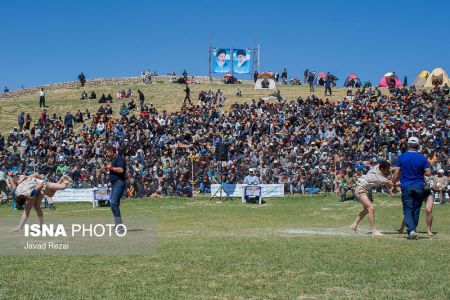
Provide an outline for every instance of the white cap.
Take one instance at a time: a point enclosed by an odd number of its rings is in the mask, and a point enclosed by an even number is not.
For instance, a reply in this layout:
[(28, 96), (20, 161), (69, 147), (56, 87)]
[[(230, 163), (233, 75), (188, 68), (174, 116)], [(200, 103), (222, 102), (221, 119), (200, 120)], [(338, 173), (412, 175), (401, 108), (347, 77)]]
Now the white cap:
[(439, 168), (438, 173), (442, 173), (442, 174), (446, 172), (442, 169), (440, 169)]
[(254, 172), (254, 170), (255, 169), (251, 168), (250, 167), (249, 172)]
[(416, 137), (411, 137), (409, 138), (407, 143), (410, 145), (419, 145), (419, 139)]

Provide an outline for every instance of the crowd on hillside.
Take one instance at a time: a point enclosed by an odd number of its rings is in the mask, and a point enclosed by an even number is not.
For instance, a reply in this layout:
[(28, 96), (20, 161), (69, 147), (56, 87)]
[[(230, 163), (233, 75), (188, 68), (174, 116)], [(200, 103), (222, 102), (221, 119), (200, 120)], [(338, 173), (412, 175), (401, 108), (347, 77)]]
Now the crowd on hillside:
[[(286, 193), (301, 193), (308, 189), (329, 192), (341, 189), (357, 175), (366, 171), (380, 160), (385, 159), (393, 163), (401, 152), (405, 150), (407, 137), (419, 136), (422, 152), (431, 163), (433, 170), (444, 169), (446, 173), (449, 165), (449, 90), (418, 91), (413, 88), (392, 89), (392, 94), (387, 96), (372, 88), (349, 91), (348, 97), (335, 103), (315, 96), (288, 101), (281, 97), (273, 102), (256, 99), (244, 104), (233, 104), (228, 112), (221, 108), (226, 98), (222, 92), (202, 91), (199, 95), (197, 105), (187, 106), (176, 112), (158, 111), (153, 106), (130, 109), (116, 117), (110, 105), (101, 105), (96, 113), (78, 111), (79, 128), (67, 123), (75, 117), (67, 111), (66, 116), (46, 115), (46, 110), (39, 120), (32, 125), (31, 117), (26, 126), (21, 126), (5, 136), (0, 135), (0, 168), (20, 173), (42, 172), (49, 175), (49, 180), (55, 180), (64, 173), (72, 176), (74, 187), (107, 187), (107, 162), (104, 155), (106, 145), (111, 144), (122, 152), (128, 163), (127, 195), (131, 197), (174, 195), (191, 196), (193, 192), (207, 193), (212, 183), (241, 183), (251, 167), (263, 183), (284, 183)], [(230, 145), (228, 160), (222, 163), (217, 160), (215, 149), (220, 142)]]

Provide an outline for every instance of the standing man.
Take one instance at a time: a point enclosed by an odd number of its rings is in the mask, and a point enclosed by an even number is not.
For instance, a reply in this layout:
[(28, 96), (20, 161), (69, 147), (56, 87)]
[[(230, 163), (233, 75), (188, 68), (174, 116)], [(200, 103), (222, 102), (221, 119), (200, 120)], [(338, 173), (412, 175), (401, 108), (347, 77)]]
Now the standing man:
[[(114, 218), (116, 227), (120, 224), (122, 224), (122, 221), (120, 209), (120, 200), (125, 191), (126, 185), (126, 162), (122, 156), (118, 152), (114, 147), (108, 146), (106, 149), (106, 155), (108, 159), (112, 160), (111, 164), (108, 166), (109, 174), (109, 178), (111, 185), (111, 208)], [(120, 228), (117, 229), (120, 230)]]
[(73, 125), (74, 117), (68, 110), (64, 118), (64, 122), (66, 129), (66, 133), (68, 133), (70, 129), (73, 129)]
[(281, 75), (282, 83), (287, 84), (287, 76), (288, 76), (286, 68), (284, 68)]
[(332, 83), (331, 76), (327, 76), (326, 78), (325, 85), (325, 96), (327, 96), (327, 91), (328, 91), (330, 96), (332, 96), (331, 85)]
[(24, 112), (20, 112), (18, 116), (18, 120), (19, 132), (22, 132), (24, 123), (25, 123), (25, 116)]
[(431, 171), (430, 166), (428, 161), (423, 154), (418, 152), (419, 146), (419, 139), (416, 137), (410, 137), (408, 140), (408, 150), (399, 156), (396, 163), (395, 172), (391, 182), (395, 184), (400, 178), (402, 197), (403, 212), (408, 234), (408, 239), (417, 240), (416, 228), (419, 221), (420, 211), (425, 195), (424, 187), (425, 187), (425, 176), (431, 176)]
[(310, 92), (314, 92), (314, 80), (315, 76), (313, 72), (309, 72), (308, 77), (308, 82), (310, 90)]
[(145, 97), (143, 93), (138, 89), (137, 91), (139, 96), (140, 106), (141, 111), (143, 111), (144, 107)]
[(184, 91), (185, 91), (186, 94), (184, 100), (183, 106), (186, 106), (186, 101), (189, 101), (189, 104), (192, 105), (192, 103), (190, 97), (190, 89), (187, 83), (186, 82), (186, 87)]
[(86, 78), (84, 74), (83, 73), (82, 71), (78, 77), (79, 82), (80, 80), (81, 87), (84, 87), (85, 86)]
[(39, 102), (40, 108), (44, 107), (45, 109), (45, 93), (43, 88), (41, 88), (41, 90), (39, 92)]

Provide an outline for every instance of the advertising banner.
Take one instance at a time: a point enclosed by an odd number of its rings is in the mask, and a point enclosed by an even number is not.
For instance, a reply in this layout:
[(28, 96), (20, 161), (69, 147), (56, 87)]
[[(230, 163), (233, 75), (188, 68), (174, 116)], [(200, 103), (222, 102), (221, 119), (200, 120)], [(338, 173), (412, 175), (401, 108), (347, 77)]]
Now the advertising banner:
[[(284, 184), (261, 184), (259, 185), (262, 189), (262, 198), (277, 197), (284, 197)], [(244, 187), (248, 185), (242, 184), (223, 184), (223, 189), (228, 196), (233, 197), (242, 197), (244, 193)], [(219, 197), (220, 192), (216, 194), (220, 187), (220, 184), (211, 184), (211, 195), (215, 195), (215, 197)], [(226, 196), (223, 193), (222, 196)]]

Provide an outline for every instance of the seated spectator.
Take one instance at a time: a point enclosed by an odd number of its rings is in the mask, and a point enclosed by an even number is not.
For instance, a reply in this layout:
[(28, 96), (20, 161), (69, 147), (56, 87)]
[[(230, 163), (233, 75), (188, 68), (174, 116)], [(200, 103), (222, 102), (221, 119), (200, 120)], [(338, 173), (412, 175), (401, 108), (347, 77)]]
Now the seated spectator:
[(96, 128), (95, 134), (98, 135), (103, 134), (105, 131), (105, 127), (106, 129), (105, 122), (104, 124), (103, 119), (100, 119), (100, 120), (97, 125)]
[(141, 109), (140, 116), (144, 119), (149, 119), (150, 115), (148, 107), (145, 106), (142, 110)]
[(211, 191), (211, 184), (209, 180), (209, 178), (206, 173), (204, 176), (202, 176), (198, 182), (199, 188), (199, 192), (202, 193), (210, 193)]
[(83, 91), (80, 97), (80, 100), (84, 100), (88, 99), (88, 94), (84, 91)]
[(192, 197), (192, 186), (184, 176), (181, 176), (178, 183), (176, 191), (178, 196), (183, 197)]
[(83, 113), (79, 110), (78, 110), (75, 116), (74, 121), (78, 123), (83, 123)]
[(432, 176), (432, 180), (433, 184), (431, 187), (432, 191), (436, 194), (437, 194), (437, 198), (439, 199), (440, 204), (444, 204), (446, 200), (445, 195), (448, 190), (449, 180), (447, 176), (445, 176), (445, 172), (443, 169), (439, 169), (436, 176)]
[(113, 114), (113, 110), (111, 106), (108, 104), (107, 104), (105, 108), (105, 114), (109, 116)]
[(448, 83), (445, 83), (444, 87), (442, 89), (443, 94), (445, 95), (449, 95), (450, 89), (448, 85)]
[(101, 98), (99, 99), (98, 103), (106, 103), (107, 99), (105, 95), (106, 94), (102, 94)]
[(89, 95), (89, 99), (96, 99), (96, 93), (93, 91), (92, 90), (90, 97)]
[(110, 93), (109, 92), (106, 98), (106, 102), (111, 103), (113, 103), (113, 99)]
[(128, 107), (124, 104), (126, 103), (122, 103), (122, 105), (120, 109), (119, 113), (121, 116), (125, 116), (129, 114), (129, 112)]
[[(343, 202), (348, 200), (352, 200), (356, 201), (355, 198), (353, 187), (356, 183), (357, 177), (353, 175), (355, 174), (353, 172), (349, 167), (339, 178), (337, 178), (338, 182), (338, 186), (340, 191), (341, 200), (339, 201)], [(351, 194), (350, 198), (347, 197), (347, 192), (349, 192), (350, 190)]]
[(137, 109), (136, 104), (134, 101), (134, 99), (132, 99), (128, 104), (128, 110), (131, 111), (135, 111)]
[(355, 170), (358, 170), (362, 171), (366, 170), (367, 166), (368, 165), (364, 164), (362, 160), (358, 160), (357, 163), (356, 162), (354, 166)]
[(134, 95), (133, 94), (130, 88), (129, 87), (127, 94), (126, 93), (126, 98), (130, 98)]

